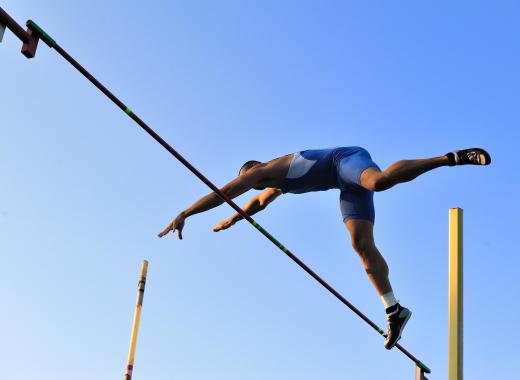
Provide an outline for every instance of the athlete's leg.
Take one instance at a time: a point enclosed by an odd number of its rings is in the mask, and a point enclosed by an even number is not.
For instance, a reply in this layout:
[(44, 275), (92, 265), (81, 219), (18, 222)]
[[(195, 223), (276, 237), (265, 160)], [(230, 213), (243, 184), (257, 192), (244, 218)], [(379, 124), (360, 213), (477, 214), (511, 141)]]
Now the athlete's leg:
[(340, 195), (340, 206), (345, 224), (350, 233), (353, 247), (360, 257), (367, 273), (374, 286), (381, 297), (386, 311), (388, 323), (388, 327), (386, 335), (385, 346), (388, 349), (392, 348), (400, 338), (404, 327), (411, 315), (411, 311), (400, 305), (394, 296), (388, 276), (389, 272), (388, 266), (385, 260), (375, 245), (373, 234), (373, 229), (375, 214), (373, 203), (373, 193), (358, 185), (356, 185), (348, 189), (343, 190)]
[(383, 171), (373, 167), (368, 168), (361, 174), (360, 181), (362, 186), (371, 191), (381, 191), (389, 189), (397, 184), (410, 181), (414, 179), (418, 176), (431, 170), (444, 166), (449, 166), (449, 158), (444, 154), (443, 156), (425, 159), (405, 160), (399, 160)]
[(390, 349), (395, 345), (400, 338), (403, 330), (411, 315), (410, 310), (400, 305), (394, 296), (388, 277), (389, 270), (385, 260), (375, 245), (373, 237), (373, 222), (366, 220), (359, 220), (353, 219), (347, 221), (345, 224), (351, 235), (353, 247), (359, 255), (370, 279), (376, 288), (384, 303), (386, 308), (388, 326), (386, 334), (385, 348)]
[(397, 184), (410, 181), (414, 179), (418, 176), (429, 171), (443, 166), (466, 165), (489, 165), (491, 162), (491, 158), (488, 152), (481, 148), (471, 148), (469, 149), (454, 151), (442, 156), (424, 159), (406, 160), (400, 160), (393, 164), (385, 170), (381, 171), (376, 167), (368, 167), (361, 175), (359, 181), (362, 186), (371, 191), (382, 191), (390, 188)]
[(345, 222), (346, 227), (350, 233), (353, 248), (357, 252), (370, 279), (380, 296), (392, 292), (392, 288), (388, 278), (389, 270), (387, 263), (375, 245), (373, 234), (373, 223), (368, 220), (352, 219)]

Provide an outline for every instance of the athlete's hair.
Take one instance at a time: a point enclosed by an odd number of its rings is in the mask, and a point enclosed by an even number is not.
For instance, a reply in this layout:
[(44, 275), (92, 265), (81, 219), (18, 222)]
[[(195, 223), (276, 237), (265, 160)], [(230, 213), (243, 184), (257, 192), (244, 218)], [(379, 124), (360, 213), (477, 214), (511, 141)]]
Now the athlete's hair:
[(239, 175), (241, 175), (243, 171), (249, 170), (249, 169), (255, 165), (261, 163), (258, 161), (254, 160), (250, 160), (248, 161), (242, 165), (239, 171)]

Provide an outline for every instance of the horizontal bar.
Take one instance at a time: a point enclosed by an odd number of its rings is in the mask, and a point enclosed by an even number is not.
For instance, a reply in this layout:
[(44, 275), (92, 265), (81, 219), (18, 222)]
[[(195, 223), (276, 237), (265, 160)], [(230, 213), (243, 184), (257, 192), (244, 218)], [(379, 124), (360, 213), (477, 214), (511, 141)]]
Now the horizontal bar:
[[(384, 331), (380, 328), (347, 300), (336, 290), (296, 256), (264, 229), (232, 200), (217, 187), (187, 160), (180, 154), (111, 92), (62, 48), (59, 44), (55, 44), (54, 49), (114, 103), (122, 110), (145, 131), (196, 176), (212, 190), (225, 202), (236, 211), (281, 250), (298, 265), (323, 286), (339, 300), (356, 314), (380, 334), (384, 336)], [(429, 368), (400, 344), (394, 346), (428, 374), (432, 371)]]
[[(181, 155), (121, 101), (113, 94), (100, 82), (84, 68), (40, 28), (40, 27), (30, 20), (28, 24), (32, 32), (38, 33), (40, 38), (55, 50), (123, 111), (146, 132), (178, 160), (189, 170), (230, 206), (289, 257), (344, 304), (380, 334), (384, 336), (384, 332), (374, 323), (317, 274), (264, 229), (234, 202), (208, 179), (186, 159)], [(394, 345), (398, 349), (427, 373), (431, 372), (429, 368), (403, 347), (398, 344)], [(22, 37), (28, 39), (26, 32), (0, 8), (0, 21), (7, 17), (13, 29), (20, 28), (24, 34), (14, 31), (22, 41), (26, 42)]]

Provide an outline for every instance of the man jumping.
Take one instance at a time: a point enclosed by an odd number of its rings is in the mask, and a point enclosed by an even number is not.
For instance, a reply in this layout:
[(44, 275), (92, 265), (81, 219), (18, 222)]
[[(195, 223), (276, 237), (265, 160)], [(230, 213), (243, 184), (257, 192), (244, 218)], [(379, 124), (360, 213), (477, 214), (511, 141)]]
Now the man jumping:
[[(340, 190), (340, 207), (344, 222), (350, 234), (354, 250), (359, 254), (367, 274), (381, 297), (387, 313), (388, 328), (386, 336), (385, 347), (390, 350), (400, 338), (404, 327), (412, 314), (410, 310), (400, 305), (395, 297), (388, 277), (389, 269), (385, 260), (375, 245), (373, 231), (375, 213), (372, 193), (386, 190), (397, 184), (410, 181), (422, 174), (433, 169), (445, 166), (466, 165), (490, 165), (491, 156), (481, 147), (455, 151), (433, 158), (398, 161), (383, 171), (373, 162), (369, 153), (361, 147), (339, 147), (330, 149), (306, 150), (283, 156), (264, 163), (252, 160), (247, 162), (240, 168), (239, 176), (220, 189), (230, 198), (234, 198), (252, 189), (264, 191), (251, 199), (243, 208), (248, 215), (252, 215), (264, 209), (281, 194), (288, 193), (298, 194), (335, 188)], [(219, 206), (224, 202), (216, 193), (212, 192), (199, 200), (176, 217), (158, 236), (162, 237), (171, 232), (177, 231), (181, 240), (186, 218)], [(215, 232), (227, 229), (243, 218), (238, 213), (214, 226)]]

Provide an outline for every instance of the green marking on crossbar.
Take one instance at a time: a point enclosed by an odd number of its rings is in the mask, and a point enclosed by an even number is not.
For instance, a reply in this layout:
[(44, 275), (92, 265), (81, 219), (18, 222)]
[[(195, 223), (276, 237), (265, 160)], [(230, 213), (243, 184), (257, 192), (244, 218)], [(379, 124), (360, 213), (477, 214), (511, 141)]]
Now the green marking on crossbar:
[(127, 108), (123, 111), (131, 117), (135, 114), (128, 108)]
[(33, 21), (32, 20), (28, 20), (26, 24), (28, 28), (29, 28), (34, 32), (38, 33), (39, 37), (51, 48), (52, 48), (56, 45), (56, 41), (52, 38), (40, 27)]
[(285, 247), (275, 238), (268, 232), (255, 221), (253, 221), (253, 226), (256, 228), (265, 236), (272, 242), (280, 249), (285, 253), (287, 253), (289, 252), (287, 248)]

